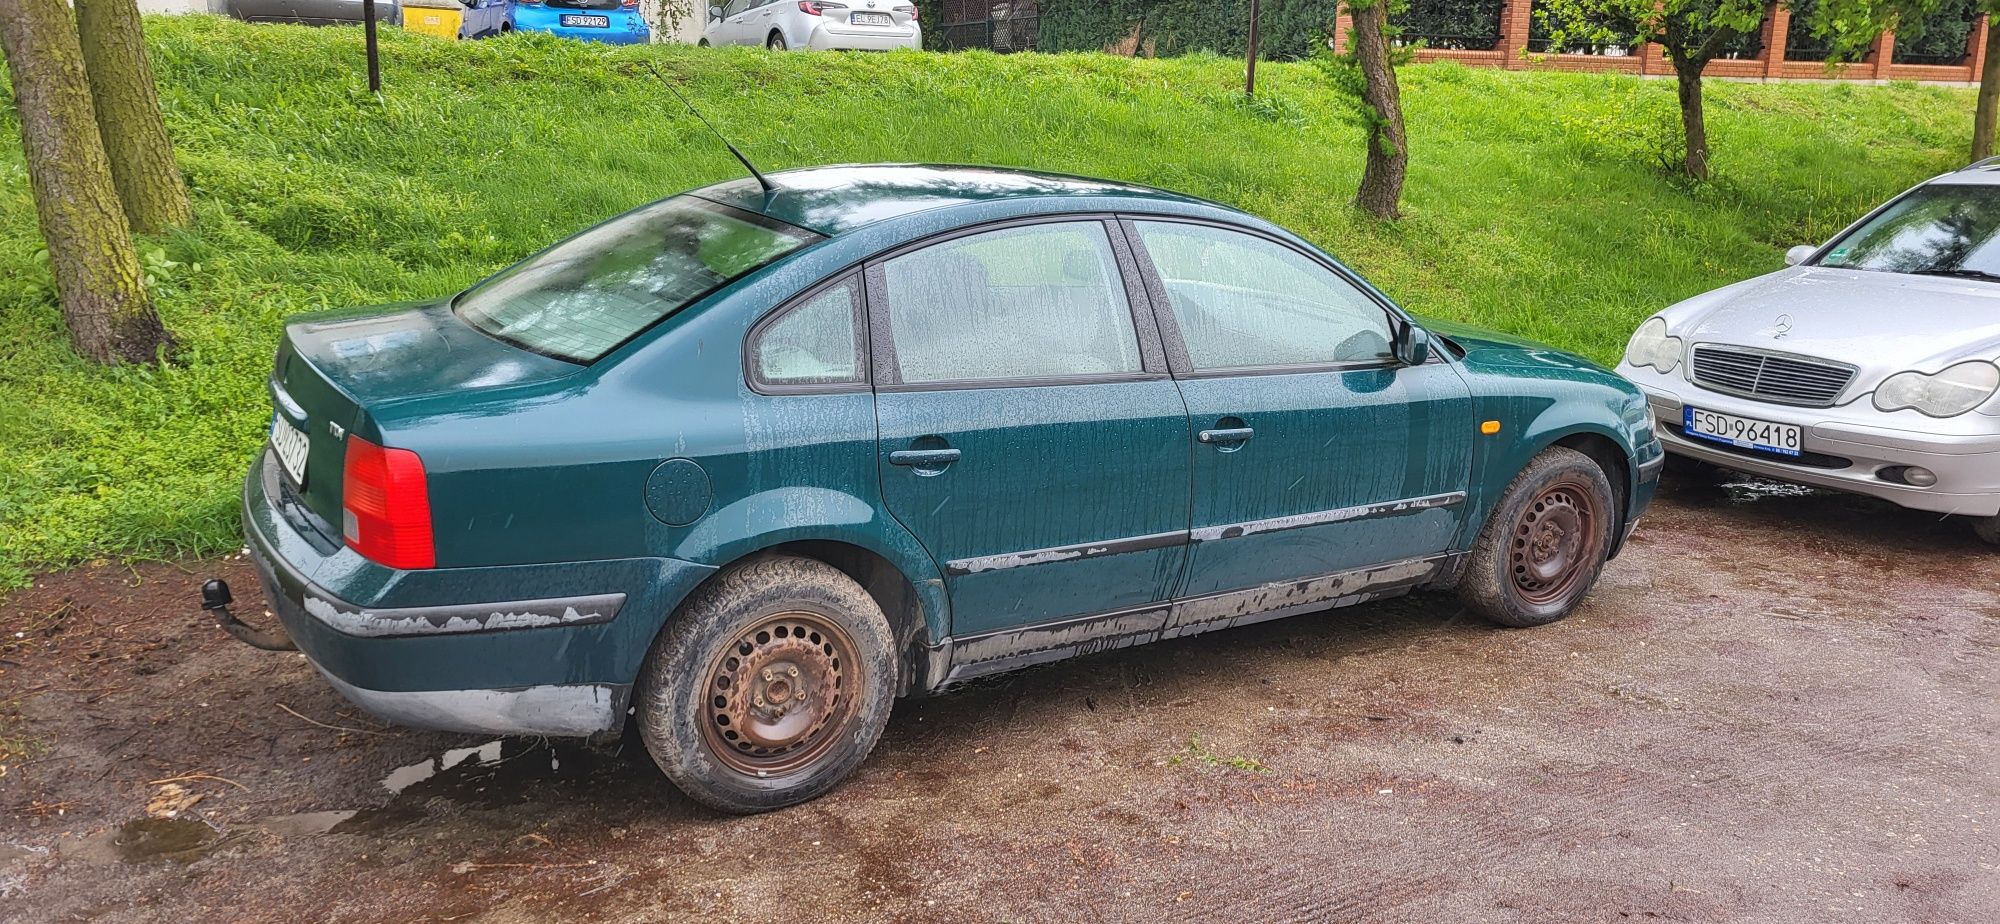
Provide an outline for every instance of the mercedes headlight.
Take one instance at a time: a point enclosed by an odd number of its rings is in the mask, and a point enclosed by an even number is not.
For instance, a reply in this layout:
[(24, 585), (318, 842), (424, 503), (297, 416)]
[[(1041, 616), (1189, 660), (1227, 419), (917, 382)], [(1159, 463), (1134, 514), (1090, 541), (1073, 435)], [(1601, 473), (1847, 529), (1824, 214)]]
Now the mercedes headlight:
[(1884, 412), (1909, 408), (1934, 417), (1950, 417), (1970, 411), (1991, 398), (2000, 387), (2000, 368), (1987, 361), (1971, 361), (1954, 365), (1934, 374), (1906, 371), (1890, 376), (1875, 390), (1874, 406)]
[(1671, 372), (1678, 364), (1683, 353), (1684, 343), (1680, 338), (1667, 336), (1667, 323), (1663, 318), (1653, 317), (1640, 326), (1628, 343), (1625, 356), (1628, 363), (1635, 366), (1653, 368), (1662, 373)]

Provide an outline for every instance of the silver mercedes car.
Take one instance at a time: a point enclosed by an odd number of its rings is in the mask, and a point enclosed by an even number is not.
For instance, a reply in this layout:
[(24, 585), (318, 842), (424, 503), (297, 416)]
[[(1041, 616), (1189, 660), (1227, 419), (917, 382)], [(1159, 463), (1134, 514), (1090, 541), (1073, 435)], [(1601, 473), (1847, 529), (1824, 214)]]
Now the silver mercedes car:
[(1632, 336), (1618, 371), (1645, 391), (1668, 453), (1775, 479), (1881, 497), (1908, 508), (1967, 517), (1984, 540), (2000, 545), (2000, 288), (2000, 163), (2000, 157), (1929, 180), (1879, 207), (1823, 246), (1796, 246), (1786, 254), (1787, 268), (1690, 298), (1643, 322)]

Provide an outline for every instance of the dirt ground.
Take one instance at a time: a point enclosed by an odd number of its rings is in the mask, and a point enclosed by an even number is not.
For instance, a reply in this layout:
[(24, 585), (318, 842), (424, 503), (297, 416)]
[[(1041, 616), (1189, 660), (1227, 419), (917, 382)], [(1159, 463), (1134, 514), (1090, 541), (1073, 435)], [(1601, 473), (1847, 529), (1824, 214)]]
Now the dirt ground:
[(1102, 920), (1992, 922), (2000, 905), (2000, 560), (1961, 525), (1855, 498), (1676, 479), (1581, 613), (1543, 630), (1499, 631), (1467, 617), (1450, 598), (1418, 597), (1076, 660), (899, 706), (880, 748), (850, 784), (818, 802), (752, 819), (718, 816), (675, 794), (632, 742), (616, 753), (386, 728), (340, 701), (297, 655), (256, 652), (225, 637), (194, 606), (199, 578), (219, 571), (241, 590), (255, 585), (242, 561), (94, 567), (48, 577), (0, 604), (0, 919), (30, 921), (1098, 921)]

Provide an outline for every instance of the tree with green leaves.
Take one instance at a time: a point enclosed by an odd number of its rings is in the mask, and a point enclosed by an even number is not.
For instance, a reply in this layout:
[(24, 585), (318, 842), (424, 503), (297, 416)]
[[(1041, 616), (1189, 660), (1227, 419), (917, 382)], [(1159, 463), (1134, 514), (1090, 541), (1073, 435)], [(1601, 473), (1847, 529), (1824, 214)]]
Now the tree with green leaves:
[(151, 363), (173, 345), (146, 292), (138, 255), (100, 133), (76, 25), (66, 0), (6, 0), (0, 3), (0, 45), (13, 89), (28, 174), (64, 320), (77, 352), (102, 363)]
[(1400, 218), (1400, 197), (1407, 173), (1408, 151), (1396, 66), (1407, 61), (1411, 50), (1395, 48), (1392, 41), (1397, 29), (1389, 23), (1392, 0), (1348, 0), (1343, 4), (1353, 23), (1345, 54), (1324, 51), (1313, 59), (1335, 84), (1356, 104), (1356, 113), (1365, 133), (1366, 156), (1362, 178), (1354, 204), (1383, 221)]
[(1534, 13), (1546, 28), (1552, 48), (1571, 43), (1613, 43), (1622, 40), (1659, 44), (1675, 71), (1685, 150), (1680, 169), (1690, 178), (1703, 182), (1710, 177), (1709, 148), (1703, 103), (1703, 74), (1708, 63), (1743, 37), (1757, 33), (1766, 17), (1779, 6), (1777, 0), (1543, 0)]

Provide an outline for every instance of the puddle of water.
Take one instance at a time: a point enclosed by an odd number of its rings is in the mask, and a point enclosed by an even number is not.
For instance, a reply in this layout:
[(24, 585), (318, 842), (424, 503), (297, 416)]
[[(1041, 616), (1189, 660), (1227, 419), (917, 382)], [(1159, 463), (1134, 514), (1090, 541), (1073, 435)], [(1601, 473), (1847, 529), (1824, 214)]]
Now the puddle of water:
[(1728, 495), (1728, 499), (1734, 503), (1747, 504), (1769, 499), (1808, 497), (1824, 493), (1818, 489), (1804, 485), (1750, 478), (1742, 478), (1719, 482), (1718, 487)]
[[(574, 743), (504, 738), (474, 746), (449, 750), (428, 760), (398, 768), (383, 779), (381, 785), (394, 796), (386, 806), (349, 812), (326, 827), (331, 833), (384, 833), (421, 820), (429, 813), (426, 806), (436, 800), (474, 810), (497, 809), (541, 799), (576, 783), (588, 781), (590, 785), (581, 789), (593, 801), (606, 798), (630, 803), (669, 789), (649, 764), (622, 751), (609, 753)], [(334, 813), (315, 813), (315, 823)]]
[(441, 773), (468, 766), (473, 770), (498, 764), (502, 761), (505, 740), (495, 740), (479, 746), (447, 750), (440, 755), (425, 761), (398, 768), (382, 780), (382, 786), (392, 794), (400, 795), (412, 786), (429, 780)]
[(322, 834), (358, 815), (358, 810), (335, 810), (266, 817), (256, 824), (265, 831), (282, 836), (308, 836)]
[(0, 865), (4, 865), (17, 860), (45, 857), (48, 853), (48, 848), (36, 847), (7, 843), (0, 843)]
[(164, 860), (186, 865), (205, 856), (221, 843), (221, 834), (197, 818), (183, 816), (174, 818), (144, 817), (128, 822), (120, 827), (112, 843), (120, 859), (129, 863)]

